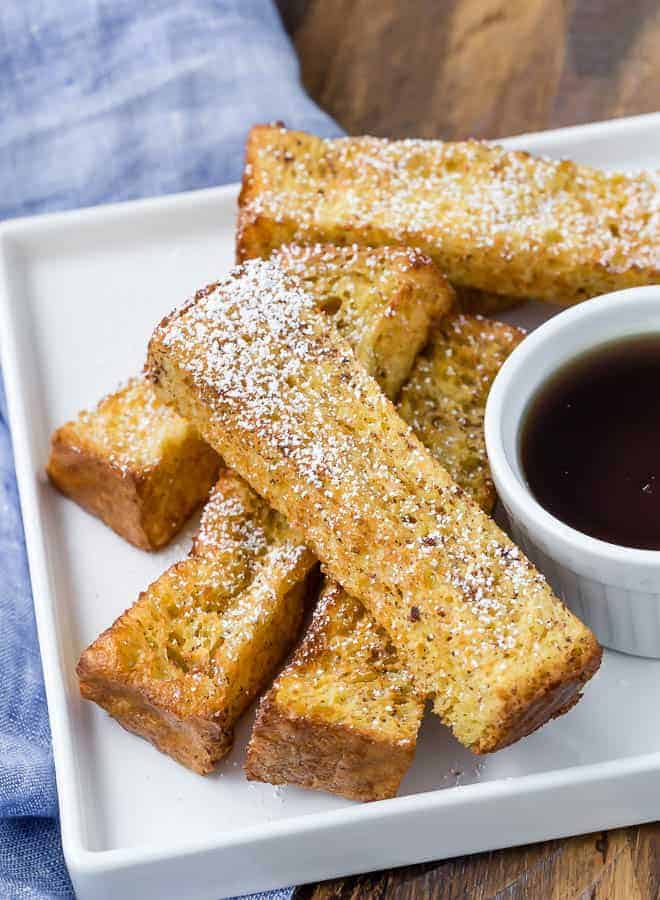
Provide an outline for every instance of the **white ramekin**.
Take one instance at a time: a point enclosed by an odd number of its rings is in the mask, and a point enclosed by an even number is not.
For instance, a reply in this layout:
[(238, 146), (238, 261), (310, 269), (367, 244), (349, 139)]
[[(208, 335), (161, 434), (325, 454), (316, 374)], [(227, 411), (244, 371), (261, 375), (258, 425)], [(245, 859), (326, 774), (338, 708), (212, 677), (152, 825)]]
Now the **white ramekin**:
[(496, 378), (488, 400), (485, 421), (486, 444), (494, 482), (509, 519), (512, 536), (548, 579), (557, 593), (594, 632), (602, 645), (638, 656), (660, 657), (660, 551), (638, 550), (612, 544), (584, 535), (551, 515), (533, 498), (520, 465), (519, 442), (521, 425), (530, 400), (543, 383), (567, 361), (603, 343), (628, 336), (660, 333), (660, 285), (622, 291), (599, 297), (562, 312), (531, 333), (510, 356)]

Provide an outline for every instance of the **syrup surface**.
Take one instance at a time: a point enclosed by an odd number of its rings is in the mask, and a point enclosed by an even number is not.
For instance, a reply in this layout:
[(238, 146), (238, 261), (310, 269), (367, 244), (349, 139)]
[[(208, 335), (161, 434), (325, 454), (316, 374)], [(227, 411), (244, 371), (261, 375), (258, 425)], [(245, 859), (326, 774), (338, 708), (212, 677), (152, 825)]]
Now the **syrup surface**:
[(660, 334), (627, 338), (600, 346), (567, 364), (545, 383), (532, 400), (523, 419), (519, 448), (522, 467), (533, 495), (543, 507), (556, 517), (581, 532), (611, 543), (641, 549), (660, 550)]

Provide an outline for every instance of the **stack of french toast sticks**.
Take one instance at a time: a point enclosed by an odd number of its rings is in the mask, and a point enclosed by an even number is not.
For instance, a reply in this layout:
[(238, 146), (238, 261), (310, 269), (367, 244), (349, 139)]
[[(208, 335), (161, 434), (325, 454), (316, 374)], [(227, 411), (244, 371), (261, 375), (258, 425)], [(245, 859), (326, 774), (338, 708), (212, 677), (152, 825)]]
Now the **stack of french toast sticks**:
[(523, 335), (518, 329), (482, 316), (530, 297), (567, 304), (614, 289), (659, 281), (658, 184), (652, 175), (612, 175), (568, 162), (555, 162), (477, 142), (451, 143), (353, 138), (325, 140), (277, 126), (259, 126), (250, 132), (239, 212), (236, 268), (164, 319), (152, 334), (144, 373), (54, 433), (48, 471), (54, 485), (139, 548), (163, 547), (205, 501), (190, 555), (168, 569), (83, 653), (78, 666), (81, 692), (132, 731), (195, 772), (210, 773), (230, 749), (237, 720), (262, 692), (245, 765), (248, 778), (277, 784), (292, 783), (366, 801), (394, 796), (412, 760), (419, 727), (427, 705), (476, 754), (497, 751), (571, 708), (600, 664), (601, 650), (592, 634), (553, 594), (545, 579), (490, 518), (495, 501), (483, 439), (484, 407), (493, 378)]

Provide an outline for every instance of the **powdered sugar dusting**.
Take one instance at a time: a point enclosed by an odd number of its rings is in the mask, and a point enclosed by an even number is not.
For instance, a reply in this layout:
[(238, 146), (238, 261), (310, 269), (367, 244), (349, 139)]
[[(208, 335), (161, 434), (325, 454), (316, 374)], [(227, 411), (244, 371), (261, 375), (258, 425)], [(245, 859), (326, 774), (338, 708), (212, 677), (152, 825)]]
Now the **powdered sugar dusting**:
[(245, 226), (260, 216), (291, 228), (291, 239), (304, 240), (330, 238), (335, 230), (369, 243), (400, 243), (418, 245), (431, 254), (456, 284), (526, 296), (545, 296), (571, 300), (601, 292), (610, 284), (605, 278), (627, 273), (633, 284), (654, 281), (660, 268), (660, 197), (658, 173), (608, 174), (566, 161), (535, 158), (479, 141), (452, 143), (417, 140), (389, 141), (368, 137), (323, 140), (275, 129), (254, 146), (253, 168), (258, 170), (241, 217)]
[(194, 432), (188, 423), (158, 397), (151, 384), (141, 376), (130, 380), (115, 392), (103, 398), (94, 410), (81, 412), (72, 425), (83, 444), (91, 443), (97, 453), (114, 466), (126, 472), (135, 471), (162, 464), (165, 444), (190, 440)]
[(283, 457), (296, 463), (306, 482), (315, 487), (323, 487), (323, 475), (341, 477), (342, 442), (336, 440), (331, 447), (319, 432), (308, 439), (300, 435), (297, 423), (300, 417), (312, 413), (304, 389), (310, 361), (332, 353), (330, 345), (319, 345), (315, 328), (307, 322), (305, 314), (315, 309), (316, 300), (272, 261), (255, 260), (237, 270), (210, 290), (165, 332), (162, 344), (177, 353), (192, 347), (204, 347), (203, 354), (187, 354), (187, 367), (196, 381), (223, 398), (223, 402), (238, 411), (236, 426), (248, 434), (256, 428), (277, 446)]
[[(136, 603), (99, 639), (101, 656), (108, 641), (116, 647), (117, 670), (113, 673), (113, 685), (125, 684), (149, 697), (150, 703), (167, 709), (166, 719), (175, 733), (178, 720), (205, 719), (205, 753), (223, 755), (233, 722), (268, 679), (299, 629), (304, 597), (301, 588), (314, 559), (285, 522), (236, 475), (225, 470), (221, 476), (203, 512), (201, 526), (189, 557), (173, 565), (142, 593)], [(89, 651), (94, 659), (96, 644)]]
[(560, 643), (582, 634), (581, 627), (554, 598), (544, 579), (434, 461), (357, 363), (349, 347), (340, 340), (329, 319), (317, 313), (314, 298), (272, 261), (254, 260), (233, 271), (225, 280), (199, 293), (196, 300), (157, 332), (150, 351), (154, 374), (169, 386), (172, 366), (180, 373), (171, 384), (201, 407), (198, 424), (232, 467), (242, 473), (305, 537), (331, 573), (348, 591), (364, 600), (380, 624), (384, 625), (417, 678), (417, 687), (442, 697), (450, 705), (458, 694), (474, 689), (474, 678), (489, 678), (494, 662), (508, 666), (537, 653), (545, 635)]

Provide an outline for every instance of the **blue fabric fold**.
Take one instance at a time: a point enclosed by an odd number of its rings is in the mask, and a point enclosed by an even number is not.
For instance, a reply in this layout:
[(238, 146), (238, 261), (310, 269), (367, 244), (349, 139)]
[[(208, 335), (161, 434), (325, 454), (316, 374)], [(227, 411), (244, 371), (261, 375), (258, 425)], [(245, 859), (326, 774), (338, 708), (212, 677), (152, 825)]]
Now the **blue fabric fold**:
[[(271, 0), (4, 0), (0, 12), (0, 219), (201, 188), (240, 179), (245, 137), (251, 124), (276, 120), (326, 136), (341, 134), (336, 124), (309, 99), (300, 85), (297, 59)], [(0, 897), (39, 900), (74, 896), (61, 852), (51, 745), (4, 396), (0, 381), (0, 617), (3, 627), (0, 663)], [(279, 899), (291, 891), (268, 894)]]

